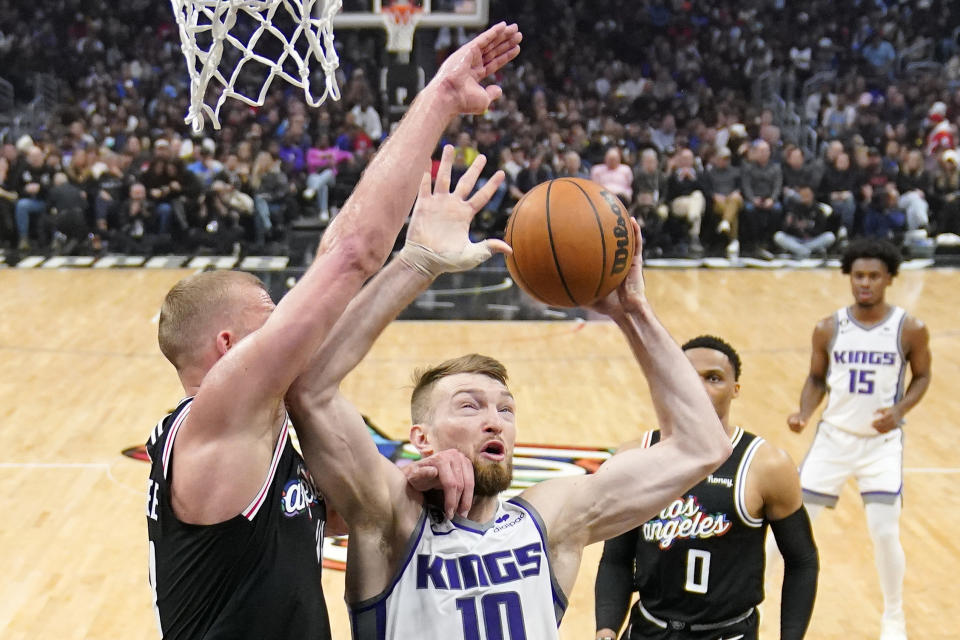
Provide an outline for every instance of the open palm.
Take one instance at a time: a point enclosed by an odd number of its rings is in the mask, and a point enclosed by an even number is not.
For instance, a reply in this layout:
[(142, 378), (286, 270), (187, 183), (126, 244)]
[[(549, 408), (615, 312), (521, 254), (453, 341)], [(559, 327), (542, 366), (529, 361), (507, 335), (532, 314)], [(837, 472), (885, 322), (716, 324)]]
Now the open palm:
[(501, 22), (487, 30), (453, 53), (440, 67), (437, 76), (442, 81), (453, 97), (457, 110), (462, 113), (479, 114), (485, 112), (492, 101), (500, 97), (502, 90), (496, 85), (484, 87), (479, 83), (485, 78), (494, 73), (519, 54), (522, 36), (516, 24), (507, 25)]

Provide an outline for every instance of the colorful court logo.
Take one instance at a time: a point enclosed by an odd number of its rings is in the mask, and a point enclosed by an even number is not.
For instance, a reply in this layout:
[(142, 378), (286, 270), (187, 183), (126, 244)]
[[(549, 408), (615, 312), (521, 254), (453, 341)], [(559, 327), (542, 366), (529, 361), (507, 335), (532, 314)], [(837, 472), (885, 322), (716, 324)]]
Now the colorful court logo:
[[(568, 447), (553, 445), (529, 445), (519, 444), (515, 447), (513, 461), (514, 466), (512, 486), (504, 494), (513, 497), (532, 485), (552, 478), (581, 475), (595, 472), (598, 467), (613, 454), (610, 450), (586, 447)], [(365, 418), (369, 431), (381, 454), (402, 467), (420, 457), (415, 448), (405, 441), (391, 439)], [(322, 551), (324, 568), (344, 571), (347, 555), (347, 536), (325, 537)], [(123, 449), (122, 454), (141, 461), (149, 462), (144, 445)], [(291, 430), (290, 434), (293, 445), (299, 449), (295, 433)]]

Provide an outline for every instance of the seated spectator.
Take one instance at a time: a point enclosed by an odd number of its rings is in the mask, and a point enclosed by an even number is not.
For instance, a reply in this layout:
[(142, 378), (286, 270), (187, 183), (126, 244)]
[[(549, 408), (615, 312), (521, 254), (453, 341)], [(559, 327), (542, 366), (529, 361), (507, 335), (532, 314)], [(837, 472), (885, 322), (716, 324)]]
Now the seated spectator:
[(556, 177), (567, 177), (589, 179), (589, 172), (584, 168), (579, 154), (573, 150), (567, 150), (562, 155), (562, 165)]
[(884, 154), (881, 160), (881, 164), (884, 172), (896, 181), (901, 169), (900, 165), (901, 161), (901, 147), (899, 142), (894, 139), (888, 139), (884, 147)]
[(71, 182), (64, 171), (54, 173), (53, 183), (48, 192), (47, 199), (50, 210), (53, 217), (53, 244), (52, 248), (55, 253), (70, 252), (82, 242), (86, 241), (88, 232), (86, 216), (87, 202), (87, 194), (79, 187)]
[(648, 147), (640, 154), (640, 161), (634, 169), (634, 188), (635, 198), (631, 208), (631, 215), (638, 220), (642, 229), (644, 249), (645, 253), (652, 255), (662, 252), (661, 229), (669, 211), (662, 199), (666, 186), (666, 179), (661, 170), (657, 150)]
[(813, 166), (807, 163), (802, 148), (791, 146), (785, 150), (785, 163), (782, 168), (783, 192), (783, 203), (787, 206), (791, 201), (803, 199), (799, 191), (806, 189), (818, 194), (819, 181)]
[[(866, 152), (865, 162), (858, 180), (860, 188), (861, 202), (863, 213), (863, 221), (862, 228), (857, 232), (867, 235), (886, 238), (890, 227), (887, 223), (887, 211), (892, 213), (891, 207), (896, 208), (899, 195), (895, 196), (897, 201), (891, 202), (891, 198), (896, 192), (896, 187), (892, 176), (884, 171), (880, 151), (874, 147), (870, 147)], [(890, 222), (895, 222), (895, 216)], [(868, 218), (870, 226), (868, 231)]]
[(305, 200), (311, 200), (316, 198), (318, 213), (321, 221), (325, 222), (330, 219), (329, 192), (336, 182), (336, 177), (341, 163), (352, 160), (353, 156), (351, 152), (345, 151), (331, 144), (329, 136), (324, 134), (317, 139), (317, 145), (308, 150), (306, 159), (308, 172), (306, 183), (307, 188), (302, 194)]
[(514, 181), (521, 170), (522, 166), (517, 160), (517, 154), (509, 147), (505, 146), (500, 149), (499, 167), (506, 173), (507, 183)]
[(115, 218), (109, 230), (103, 234), (110, 251), (147, 255), (171, 249), (171, 236), (163, 229), (163, 223), (152, 201), (148, 197), (148, 191), (144, 184), (138, 182), (131, 185), (126, 199), (122, 201), (116, 210)]
[(898, 174), (896, 182), (900, 195), (899, 206), (906, 214), (906, 227), (907, 231), (927, 229), (929, 225), (929, 207), (928, 198), (933, 186), (930, 175), (925, 169), (925, 164), (922, 152), (916, 148), (908, 152), (903, 168)]
[(605, 152), (603, 164), (594, 165), (590, 171), (590, 178), (617, 196), (625, 203), (631, 202), (633, 193), (632, 186), (633, 176), (630, 167), (622, 163), (621, 150), (617, 147), (611, 147)]
[[(71, 183), (85, 192), (89, 194), (96, 191), (96, 181), (92, 174), (92, 168), (96, 158), (95, 152), (89, 154), (85, 148), (79, 148), (74, 150), (70, 158), (69, 164), (64, 168), (64, 172)], [(84, 211), (86, 215), (87, 206)]]
[(960, 157), (956, 150), (950, 149), (942, 153), (940, 161), (940, 166), (934, 182), (934, 196), (936, 207), (934, 226), (937, 234), (950, 233), (960, 235), (960, 165)]
[(468, 131), (461, 131), (457, 136), (455, 150), (460, 154), (467, 166), (470, 166), (479, 153), (479, 152), (473, 141), (472, 137)]
[(871, 35), (861, 50), (862, 56), (866, 63), (866, 70), (868, 78), (877, 86), (884, 86), (892, 77), (897, 55), (896, 51), (892, 44), (878, 31)]
[(340, 135), (336, 137), (335, 144), (343, 150), (355, 152), (368, 150), (374, 146), (373, 141), (360, 126), (356, 123), (354, 115), (348, 112), (345, 116), (344, 123)]
[(373, 106), (373, 98), (372, 93), (365, 92), (361, 96), (360, 100), (350, 111), (358, 125), (362, 128), (364, 132), (375, 144), (379, 143), (383, 136), (383, 128), (381, 116)]
[(766, 141), (760, 140), (751, 149), (751, 160), (742, 167), (741, 180), (744, 199), (744, 209), (740, 217), (740, 243), (744, 253), (764, 259), (769, 259), (773, 257), (768, 248), (774, 232), (781, 227), (782, 207), (780, 200), (782, 185), (782, 175), (780, 165), (770, 161), (770, 146)]
[(547, 181), (553, 179), (553, 175), (548, 163), (544, 162), (545, 151), (537, 149), (530, 158), (528, 164), (519, 172), (515, 182), (509, 189), (512, 196), (518, 200), (527, 192), (539, 184)]
[(718, 217), (717, 232), (725, 241), (727, 256), (736, 257), (739, 253), (739, 218), (744, 202), (740, 186), (740, 169), (731, 165), (731, 150), (723, 146), (714, 155), (705, 172), (704, 180), (706, 189), (710, 196), (711, 209), (714, 215)]
[(667, 180), (665, 199), (668, 204), (668, 218), (665, 225), (665, 231), (682, 256), (699, 257), (703, 255), (703, 249), (700, 239), (701, 223), (706, 204), (702, 177), (694, 165), (694, 156), (692, 150), (684, 148), (679, 151), (674, 159), (674, 165)]
[(19, 239), (19, 250), (30, 250), (31, 230), (44, 247), (51, 241), (51, 227), (48, 215), (47, 191), (52, 185), (52, 172), (47, 164), (43, 150), (37, 146), (31, 146), (27, 152), (24, 160), (16, 167), (13, 185), (18, 198), (15, 204), (15, 216)]
[(95, 195), (93, 209), (94, 243), (99, 242), (99, 235), (108, 230), (109, 223), (115, 219), (118, 208), (128, 192), (130, 186), (136, 179), (132, 171), (125, 170), (124, 164), (130, 164), (131, 156), (108, 151), (103, 157), (102, 161), (93, 166), (92, 172), (95, 182), (93, 191)]
[(820, 184), (820, 199), (827, 203), (839, 217), (843, 235), (853, 235), (854, 231), (856, 209), (857, 209), (854, 193), (856, 186), (857, 178), (850, 166), (850, 156), (842, 150), (835, 158), (833, 163), (827, 166)]
[(205, 189), (210, 186), (214, 178), (222, 169), (222, 164), (214, 158), (216, 149), (214, 141), (210, 138), (206, 138), (198, 145), (194, 145), (194, 152), (195, 160), (185, 167), (197, 178)]
[(900, 195), (897, 190), (894, 182), (890, 181), (882, 188), (874, 192), (874, 196), (867, 207), (864, 216), (863, 235), (888, 240), (898, 244), (902, 241), (906, 225), (906, 216), (904, 212), (899, 206)]
[[(476, 126), (474, 152), (484, 155), (487, 159), (486, 163), (482, 169), (474, 189), (474, 193), (485, 185), (493, 176), (498, 169), (503, 169), (508, 175), (508, 179), (501, 184), (487, 203), (479, 216), (488, 232), (496, 236), (501, 236), (507, 220), (507, 212), (504, 205), (508, 194), (509, 182), (515, 179), (519, 173), (519, 166), (513, 160), (511, 151), (503, 147), (493, 124), (485, 120), (481, 120)], [(502, 150), (506, 151), (510, 157), (503, 157)]]
[(180, 231), (185, 231), (187, 226), (185, 214), (181, 208), (177, 210), (178, 204), (176, 200), (174, 191), (169, 184), (173, 181), (167, 169), (169, 161), (161, 157), (155, 157), (151, 162), (149, 167), (142, 177), (142, 182), (151, 205), (157, 216), (160, 229), (165, 233), (170, 233), (174, 227), (178, 227)]
[(674, 148), (677, 129), (676, 120), (673, 114), (667, 112), (662, 118), (659, 126), (651, 131), (651, 141), (661, 154)]
[(0, 155), (0, 248), (16, 247), (16, 230), (14, 212), (14, 206), (17, 199), (17, 194), (11, 183), (10, 163), (5, 156)]
[(835, 243), (837, 237), (829, 228), (830, 223), (824, 207), (814, 199), (812, 189), (802, 188), (797, 198), (791, 199), (785, 206), (785, 213), (782, 228), (774, 234), (773, 239), (776, 245), (792, 254), (796, 258), (807, 258), (813, 255), (825, 255), (827, 249)]
[(250, 185), (253, 195), (256, 212), (254, 219), (255, 241), (258, 246), (263, 245), (267, 235), (276, 226), (281, 226), (285, 224), (287, 217), (287, 201), (289, 193), (289, 185), (287, 177), (280, 169), (280, 161), (268, 152), (262, 151), (257, 156), (251, 170)]

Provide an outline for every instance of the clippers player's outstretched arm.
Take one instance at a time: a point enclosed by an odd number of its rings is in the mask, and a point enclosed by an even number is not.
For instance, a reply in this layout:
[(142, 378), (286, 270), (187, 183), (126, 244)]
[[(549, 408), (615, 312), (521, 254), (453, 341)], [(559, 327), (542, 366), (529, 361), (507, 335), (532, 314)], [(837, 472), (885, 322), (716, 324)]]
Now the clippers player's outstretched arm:
[(813, 332), (810, 369), (801, 392), (799, 410), (788, 417), (787, 422), (790, 429), (798, 433), (802, 431), (827, 392), (826, 379), (829, 362), (829, 347), (835, 331), (835, 318), (831, 316), (819, 321)]
[[(563, 586), (572, 586), (582, 547), (623, 533), (641, 524), (720, 465), (731, 453), (731, 445), (697, 374), (677, 344), (655, 316), (643, 290), (642, 261), (638, 251), (625, 282), (610, 297), (596, 305), (597, 309), (609, 315), (622, 330), (645, 376), (656, 406), (662, 437), (658, 444), (647, 449), (629, 449), (614, 455), (593, 475), (544, 482), (524, 492), (523, 496), (540, 511), (546, 524), (551, 545), (561, 556), (557, 575)], [(634, 232), (639, 235), (639, 228), (634, 220)]]
[[(445, 146), (435, 189), (431, 195), (430, 172), (424, 173), (405, 245), (398, 256), (370, 282), (350, 304), (328, 338), (288, 394), (287, 399), (305, 458), (319, 489), (336, 511), (342, 515), (351, 529), (351, 568), (349, 589), (362, 585), (373, 593), (379, 592), (395, 567), (381, 558), (384, 539), (390, 548), (401, 550), (419, 516), (422, 502), (417, 490), (444, 487), (447, 516), (469, 511), (473, 490), (473, 471), (467, 458), (455, 450), (441, 452), (409, 468), (408, 476), (379, 453), (358, 410), (338, 391), (343, 378), (360, 363), (387, 325), (441, 273), (472, 269), (496, 252), (510, 251), (508, 245), (496, 239), (471, 244), (468, 233), (471, 219), (487, 203), (505, 178), (499, 170), (472, 198), (468, 198), (487, 159), (480, 154), (451, 193), (450, 178), (455, 149)], [(359, 600), (370, 594), (352, 593)]]
[(304, 368), (362, 284), (382, 266), (415, 199), (421, 173), (444, 129), (457, 113), (483, 113), (502, 92), (498, 86), (482, 86), (480, 82), (519, 54), (520, 34), (516, 25), (496, 24), (452, 54), (413, 104), (395, 133), (385, 143), (363, 175), (361, 181), (321, 241), (315, 261), (300, 281), (282, 300), (262, 327), (241, 341), (213, 366), (200, 386), (188, 418), (176, 443), (175, 502), (190, 522), (207, 523), (220, 522), (239, 513), (259, 489), (268, 468), (275, 438), (283, 422), (278, 419), (284, 393)]
[(884, 433), (899, 426), (905, 414), (919, 402), (928, 389), (932, 376), (932, 356), (929, 346), (929, 330), (923, 322), (909, 315), (905, 321), (901, 340), (903, 349), (911, 368), (911, 380), (901, 400), (891, 407), (881, 409), (876, 413), (873, 425), (878, 432)]

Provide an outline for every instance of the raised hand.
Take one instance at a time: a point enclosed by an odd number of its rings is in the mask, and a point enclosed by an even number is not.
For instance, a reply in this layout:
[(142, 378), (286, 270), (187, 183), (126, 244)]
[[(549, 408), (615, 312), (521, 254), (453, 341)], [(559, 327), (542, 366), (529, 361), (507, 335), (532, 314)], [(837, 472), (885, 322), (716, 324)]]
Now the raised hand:
[(434, 81), (439, 82), (442, 90), (449, 92), (455, 109), (460, 113), (477, 114), (485, 112), (492, 101), (500, 97), (502, 91), (499, 86), (493, 85), (485, 87), (480, 84), (481, 80), (494, 73), (519, 54), (522, 36), (516, 24), (508, 25), (502, 22), (490, 28), (451, 54), (439, 69)]
[(406, 244), (401, 252), (400, 258), (426, 275), (435, 277), (441, 273), (469, 270), (490, 258), (494, 252), (511, 253), (510, 246), (501, 240), (491, 239), (476, 243), (470, 242), (469, 229), (471, 221), (490, 199), (504, 180), (504, 173), (499, 171), (471, 197), (469, 197), (486, 162), (485, 156), (479, 155), (460, 179), (454, 190), (450, 192), (451, 172), (455, 149), (449, 145), (444, 147), (435, 187), (431, 191), (430, 172), (425, 172), (408, 230)]

